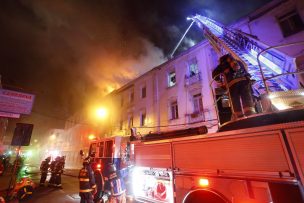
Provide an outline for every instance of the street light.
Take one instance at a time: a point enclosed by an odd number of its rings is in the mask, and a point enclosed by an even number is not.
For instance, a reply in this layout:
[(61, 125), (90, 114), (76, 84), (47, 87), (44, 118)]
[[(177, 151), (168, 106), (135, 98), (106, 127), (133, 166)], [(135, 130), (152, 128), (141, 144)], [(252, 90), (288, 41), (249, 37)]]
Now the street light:
[(88, 136), (89, 140), (95, 140), (96, 138), (97, 137), (93, 134), (91, 134)]
[(98, 108), (97, 108), (95, 113), (97, 118), (99, 119), (103, 119), (106, 118), (108, 113), (106, 108), (102, 107)]

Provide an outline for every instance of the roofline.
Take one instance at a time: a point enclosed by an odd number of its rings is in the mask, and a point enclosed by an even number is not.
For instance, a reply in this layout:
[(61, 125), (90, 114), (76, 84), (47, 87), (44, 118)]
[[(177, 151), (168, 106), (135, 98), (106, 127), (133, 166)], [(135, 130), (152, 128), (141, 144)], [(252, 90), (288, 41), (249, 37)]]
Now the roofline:
[(139, 76), (133, 79), (125, 84), (119, 88), (113, 91), (106, 96), (108, 96), (114, 94), (119, 93), (134, 86), (135, 81), (139, 80), (140, 79), (150, 73), (154, 71), (159, 70), (164, 66), (165, 66), (173, 61), (178, 59), (178, 58), (183, 56), (187, 54), (197, 48), (201, 46), (201, 45), (208, 44), (207, 40), (202, 40), (202, 41), (193, 46), (186, 50), (180, 53), (176, 56), (155, 67)]
[(246, 21), (251, 22), (261, 17), (270, 12), (274, 9), (278, 7), (282, 4), (291, 1), (289, 0), (273, 0), (258, 8), (244, 16), (234, 21), (228, 25), (228, 27), (232, 27), (237, 24), (242, 22), (243, 21), (248, 20)]

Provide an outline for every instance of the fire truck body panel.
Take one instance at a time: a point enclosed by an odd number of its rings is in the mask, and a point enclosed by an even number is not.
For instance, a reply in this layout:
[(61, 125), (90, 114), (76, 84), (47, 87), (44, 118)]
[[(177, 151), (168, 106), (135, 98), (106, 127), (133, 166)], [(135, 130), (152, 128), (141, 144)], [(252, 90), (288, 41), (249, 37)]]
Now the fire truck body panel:
[[(146, 174), (154, 168), (159, 168), (166, 171), (172, 172), (172, 185), (175, 196), (174, 202), (180, 203), (193, 191), (208, 190), (209, 193), (217, 194), (223, 198), (223, 202), (231, 202), (235, 203), (252, 202), (264, 203), (289, 201), (283, 199), (287, 196), (291, 197), (290, 202), (302, 202), (301, 191), (304, 189), (299, 176), (303, 179), (303, 170), (304, 160), (300, 158), (304, 156), (304, 122), (294, 122), (296, 123), (283, 124), (240, 130), (197, 136), (186, 138), (182, 138), (149, 142), (134, 142), (135, 146), (135, 167), (144, 168)], [(208, 184), (201, 186), (200, 182), (202, 178), (207, 180)], [(140, 195), (139, 200), (144, 198)], [(158, 201), (149, 200), (153, 203)], [(173, 202), (168, 200), (162, 202)], [(281, 201), (273, 201), (279, 199)]]

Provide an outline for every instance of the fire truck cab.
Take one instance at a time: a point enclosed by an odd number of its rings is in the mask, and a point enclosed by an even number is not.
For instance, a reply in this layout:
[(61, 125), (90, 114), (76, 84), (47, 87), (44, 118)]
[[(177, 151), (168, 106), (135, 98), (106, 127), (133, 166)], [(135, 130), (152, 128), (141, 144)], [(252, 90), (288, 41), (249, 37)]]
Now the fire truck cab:
[(91, 142), (89, 152), (90, 155), (94, 157), (94, 161), (96, 164), (95, 166), (99, 168), (103, 171), (104, 174), (106, 174), (106, 166), (111, 163), (116, 165), (117, 170), (121, 170), (127, 168), (130, 164), (130, 148), (129, 137), (114, 136), (114, 137), (105, 138), (96, 140)]

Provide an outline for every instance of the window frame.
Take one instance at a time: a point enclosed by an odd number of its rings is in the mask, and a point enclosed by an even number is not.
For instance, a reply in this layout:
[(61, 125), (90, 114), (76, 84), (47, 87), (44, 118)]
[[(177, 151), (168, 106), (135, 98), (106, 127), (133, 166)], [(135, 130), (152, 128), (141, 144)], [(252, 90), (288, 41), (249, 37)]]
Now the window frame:
[(146, 125), (147, 116), (146, 111), (147, 110), (144, 110), (140, 111), (140, 125), (141, 127)]
[[(177, 75), (175, 69), (171, 69), (173, 70), (168, 71), (167, 76), (167, 85), (169, 88), (172, 87), (176, 86), (177, 82)], [(175, 82), (173, 83), (171, 79), (171, 77), (172, 79), (171, 74), (174, 74)]]
[(171, 100), (169, 104), (169, 110), (170, 116), (170, 120), (174, 120), (179, 119), (178, 104), (178, 102), (175, 98), (175, 100)]
[[(187, 63), (188, 69), (188, 76), (191, 77), (199, 74), (200, 71), (198, 65), (198, 61), (196, 57), (191, 58), (190, 61), (189, 59)], [(193, 64), (196, 64), (196, 70), (192, 75), (191, 72), (191, 68)]]
[[(282, 34), (284, 38), (286, 38), (290, 36), (294, 35), (302, 31), (304, 31), (304, 20), (301, 16), (299, 12), (295, 9), (288, 12), (283, 15), (277, 17), (277, 21), (280, 28)], [(300, 20), (301, 26), (302, 27), (295, 27), (292, 29), (290, 22), (294, 22), (295, 21), (291, 21), (292, 17), (296, 17), (295, 16)], [(288, 31), (284, 26), (287, 22), (288, 24)]]
[(147, 90), (146, 85), (142, 85), (141, 88), (141, 99), (142, 99), (146, 98), (147, 94)]
[[(200, 114), (204, 112), (203, 98), (201, 93), (196, 93), (198, 94), (193, 94), (192, 97), (193, 113), (197, 113)], [(197, 104), (197, 108), (195, 107)]]

